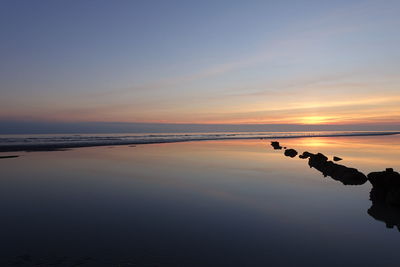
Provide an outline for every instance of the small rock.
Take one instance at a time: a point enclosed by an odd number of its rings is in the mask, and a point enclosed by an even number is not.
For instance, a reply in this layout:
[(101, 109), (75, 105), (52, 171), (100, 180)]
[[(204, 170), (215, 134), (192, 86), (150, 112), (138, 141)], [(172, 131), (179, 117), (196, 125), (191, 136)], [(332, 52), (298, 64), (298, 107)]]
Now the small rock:
[(334, 161), (338, 161), (342, 160), (342, 158), (335, 156), (333, 158)]
[(275, 141), (271, 141), (271, 145), (274, 149), (275, 150), (281, 150), (282, 148), (279, 143), (280, 142)]
[(296, 156), (298, 153), (296, 150), (292, 149), (286, 149), (284, 153), (284, 155), (292, 158)]

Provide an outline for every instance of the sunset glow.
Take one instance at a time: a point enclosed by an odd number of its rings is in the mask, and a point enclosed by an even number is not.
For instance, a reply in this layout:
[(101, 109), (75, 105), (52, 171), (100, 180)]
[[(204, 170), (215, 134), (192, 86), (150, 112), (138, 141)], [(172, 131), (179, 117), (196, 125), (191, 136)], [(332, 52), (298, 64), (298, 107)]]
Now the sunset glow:
[(324, 124), (332, 122), (332, 118), (321, 116), (312, 116), (308, 117), (301, 118), (299, 122), (303, 124)]
[(2, 222), (0, 229), (0, 266), (125, 266), (202, 267), (287, 266), (306, 267), (399, 266), (400, 192), (400, 0), (250, 0), (246, 1), (218, 0), (0, 0), (0, 187)]
[[(0, 120), (10, 122), (115, 122), (229, 124), (343, 124), (400, 125), (400, 63), (399, 59), (400, 35), (399, 4), (395, 1), (383, 5), (373, 1), (332, 2), (326, 5), (315, 1), (312, 10), (305, 5), (296, 6), (267, 2), (244, 6), (234, 3), (228, 6), (217, 4), (209, 6), (159, 3), (154, 5), (133, 2), (119, 5), (108, 3), (97, 4), (95, 11), (85, 3), (72, 3), (64, 7), (50, 4), (44, 12), (43, 3), (27, 3), (23, 7), (10, 2), (1, 11), (2, 25), (11, 25), (8, 30), (1, 28), (0, 42), (8, 49), (2, 50), (0, 80)], [(25, 13), (37, 15), (41, 20), (30, 19)]]

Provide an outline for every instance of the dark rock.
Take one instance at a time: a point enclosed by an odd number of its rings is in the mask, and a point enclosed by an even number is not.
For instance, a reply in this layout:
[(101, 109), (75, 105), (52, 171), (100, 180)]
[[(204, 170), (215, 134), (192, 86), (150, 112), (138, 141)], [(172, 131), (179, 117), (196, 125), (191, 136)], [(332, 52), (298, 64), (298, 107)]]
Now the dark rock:
[(320, 153), (315, 154), (309, 153), (309, 163), (308, 161), (309, 166), (316, 169), (322, 173), (325, 177), (329, 176), (333, 179), (339, 181), (345, 185), (359, 185), (363, 184), (367, 181), (367, 177), (356, 169), (347, 167), (343, 165), (340, 165), (328, 160), (326, 156)]
[(328, 156), (327, 158), (324, 154), (320, 153), (318, 153), (315, 155), (312, 154), (311, 157), (315, 160), (322, 161), (326, 161), (328, 160)]
[(282, 148), (279, 143), (280, 142), (275, 141), (271, 141), (271, 145), (274, 149), (275, 150), (281, 150)]
[(320, 153), (314, 154), (310, 153), (308, 154), (309, 158), (309, 162), (308, 163), (310, 167), (313, 167), (322, 172), (323, 169), (325, 169), (325, 165), (328, 159), (326, 156)]
[(334, 155), (333, 159), (335, 162), (343, 160), (342, 159), (342, 158), (335, 156)]
[(286, 149), (284, 153), (284, 155), (292, 158), (296, 156), (298, 153), (296, 150), (292, 149)]
[(389, 189), (395, 187), (400, 187), (400, 174), (396, 172), (394, 172), (392, 168), (388, 168), (384, 171), (380, 172), (372, 172), (368, 175), (368, 179), (374, 187), (381, 187), (387, 189)]
[[(396, 172), (391, 168), (387, 168), (385, 171), (379, 172), (373, 172), (367, 175), (368, 177), (356, 169), (332, 162), (342, 160), (342, 159), (336, 156), (333, 157), (333, 161), (329, 161), (327, 157), (321, 153), (314, 154), (307, 151), (298, 156), (303, 159), (309, 158), (308, 163), (310, 168), (314, 168), (322, 173), (325, 177), (329, 176), (333, 179), (339, 181), (345, 185), (363, 185), (368, 179), (373, 186), (370, 192), (370, 200), (372, 201), (372, 205), (368, 210), (368, 214), (375, 219), (384, 222), (387, 228), (393, 228), (396, 226), (400, 232), (400, 174)], [(285, 149), (284, 156), (294, 157), (297, 155), (297, 151), (293, 149)], [(276, 149), (282, 149), (278, 142), (271, 142), (271, 145)]]
[(391, 168), (387, 168), (385, 171), (379, 172), (373, 172), (368, 175), (368, 179), (373, 186), (373, 190), (371, 190), (370, 198), (376, 200), (382, 201), (389, 205), (393, 205), (400, 206), (400, 174), (396, 172)]
[(314, 155), (312, 153), (305, 151), (307, 152), (303, 152), (300, 156), (299, 154), (299, 158), (304, 159), (308, 158), (312, 155)]

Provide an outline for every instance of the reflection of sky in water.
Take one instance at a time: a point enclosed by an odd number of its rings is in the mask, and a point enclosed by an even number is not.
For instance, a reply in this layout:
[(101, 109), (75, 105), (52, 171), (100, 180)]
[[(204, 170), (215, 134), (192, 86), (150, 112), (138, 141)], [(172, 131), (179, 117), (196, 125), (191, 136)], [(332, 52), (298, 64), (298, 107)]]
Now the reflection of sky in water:
[[(46, 258), (66, 256), (68, 262), (88, 256), (94, 258), (87, 261), (94, 266), (131, 262), (138, 264), (182, 265), (215, 266), (227, 265), (248, 266), (315, 264), (322, 265), (360, 264), (373, 266), (393, 263), (400, 243), (400, 234), (395, 230), (387, 230), (384, 224), (368, 216), (367, 211), (371, 204), (368, 196), (370, 188), (369, 183), (359, 186), (344, 186), (339, 182), (323, 177), (318, 171), (309, 168), (305, 160), (285, 158), (280, 151), (274, 151), (266, 140), (252, 141), (215, 141), (105, 148), (87, 148), (61, 152), (24, 153), (21, 158), (1, 160), (0, 203), (2, 213), (1, 242), (1, 258), (8, 259), (23, 254)], [(344, 158), (341, 164), (358, 168), (364, 172), (392, 167), (398, 170), (399, 136), (383, 137), (281, 139), (282, 144), (302, 151), (321, 152), (329, 156), (337, 155)]]
[(296, 148), (300, 151), (320, 152), (328, 156), (338, 156), (345, 159), (339, 163), (352, 167), (355, 167), (366, 173), (373, 171), (378, 171), (383, 170), (387, 167), (392, 167), (400, 171), (400, 135), (392, 135), (392, 136), (370, 137), (372, 136), (358, 137), (318, 138), (302, 138), (290, 140), (281, 140), (282, 144), (283, 144)]

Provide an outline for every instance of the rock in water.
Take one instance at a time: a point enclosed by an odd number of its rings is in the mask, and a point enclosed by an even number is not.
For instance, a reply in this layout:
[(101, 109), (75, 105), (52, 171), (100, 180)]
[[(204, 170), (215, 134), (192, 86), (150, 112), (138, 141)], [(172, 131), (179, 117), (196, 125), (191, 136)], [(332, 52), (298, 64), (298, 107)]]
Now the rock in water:
[(328, 160), (326, 156), (320, 153), (314, 154), (310, 153), (309, 158), (309, 163), (308, 161), (309, 166), (314, 168), (321, 172), (325, 177), (329, 176), (333, 179), (341, 182), (345, 185), (359, 185), (363, 184), (367, 181), (367, 177), (356, 169), (347, 167), (343, 165), (340, 165)]
[(342, 158), (335, 156), (334, 155), (333, 159), (335, 162), (343, 160), (342, 159)]
[(384, 201), (386, 204), (391, 205), (400, 206), (400, 174), (396, 172), (391, 168), (387, 168), (385, 171), (379, 172), (373, 172), (368, 175), (368, 179), (372, 185), (373, 189), (370, 195), (371, 200), (377, 200)]
[(314, 154), (311, 153), (306, 151), (304, 152), (300, 155), (299, 154), (299, 158), (304, 159), (308, 158), (312, 155)]
[(271, 145), (274, 149), (275, 150), (281, 150), (282, 148), (279, 143), (280, 142), (275, 141), (271, 141)]
[(292, 149), (286, 149), (284, 153), (284, 155), (292, 158), (296, 156), (298, 153), (296, 150)]

